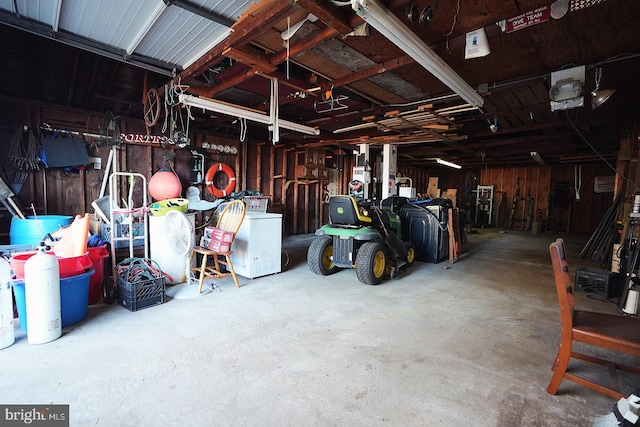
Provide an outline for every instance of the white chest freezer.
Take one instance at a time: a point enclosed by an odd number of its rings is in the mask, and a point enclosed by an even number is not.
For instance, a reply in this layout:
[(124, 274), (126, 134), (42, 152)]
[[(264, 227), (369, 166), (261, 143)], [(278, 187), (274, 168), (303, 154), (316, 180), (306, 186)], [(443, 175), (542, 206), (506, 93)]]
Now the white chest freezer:
[(233, 243), (231, 259), (236, 274), (251, 279), (258, 277), (281, 272), (282, 214), (247, 212), (243, 222)]

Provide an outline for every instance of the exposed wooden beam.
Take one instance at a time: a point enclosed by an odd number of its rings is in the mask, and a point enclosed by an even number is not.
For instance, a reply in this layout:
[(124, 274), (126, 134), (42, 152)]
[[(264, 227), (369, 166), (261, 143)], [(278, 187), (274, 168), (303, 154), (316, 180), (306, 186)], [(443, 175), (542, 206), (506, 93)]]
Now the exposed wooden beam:
[(249, 52), (233, 47), (229, 47), (222, 52), (223, 56), (233, 59), (238, 62), (265, 73), (269, 73), (274, 71), (278, 68), (272, 64), (259, 52)]
[(459, 123), (462, 123), (484, 119), (492, 120), (495, 117), (499, 117), (497, 118), (533, 113), (538, 113), (542, 112), (546, 113), (550, 113), (550, 107), (549, 102), (544, 102), (539, 104), (524, 106), (519, 108), (515, 108), (506, 110), (502, 110), (480, 114), (478, 114), (468, 118), (459, 120)]
[(249, 69), (243, 73), (223, 81), (220, 83), (212, 87), (205, 95), (208, 97), (212, 97), (216, 94), (221, 92), (247, 80), (253, 77), (257, 74), (257, 70), (253, 69)]
[[(377, 64), (362, 70), (353, 73), (342, 78), (333, 80), (334, 87), (341, 87), (369, 77), (396, 69), (416, 62), (408, 55), (403, 56), (386, 61), (381, 64)], [(430, 48), (442, 56), (449, 50), (464, 49), (466, 41), (466, 34), (449, 39), (447, 43), (441, 43)], [(500, 32), (498, 25), (490, 25), (484, 28), (488, 38), (499, 36)]]
[[(288, 55), (291, 58), (307, 50), (320, 43), (335, 37), (340, 34), (336, 30), (330, 27), (325, 27), (325, 28), (316, 33), (311, 37), (299, 42), (293, 43), (290, 45)], [(281, 63), (287, 59), (287, 51), (286, 49), (271, 55), (270, 60), (271, 64), (276, 65)]]
[(239, 48), (247, 44), (259, 35), (268, 30), (276, 23), (285, 17), (290, 11), (296, 7), (296, 4), (286, 0), (276, 0), (263, 9), (255, 15), (249, 13), (242, 16), (233, 26), (229, 36), (221, 43), (212, 48), (179, 75), (180, 81), (184, 84), (188, 83), (220, 60), (224, 51), (230, 47)]
[(555, 121), (543, 123), (535, 123), (528, 125), (524, 126), (520, 126), (500, 128), (494, 133), (489, 130), (487, 125), (487, 131), (478, 132), (474, 132), (472, 136), (474, 137), (481, 137), (492, 136), (492, 137), (511, 134), (528, 132), (536, 130), (542, 130), (556, 128), (567, 128), (567, 122), (562, 120), (555, 120)]
[(544, 135), (527, 137), (503, 139), (492, 141), (473, 143), (460, 143), (448, 146), (443, 145), (435, 146), (427, 146), (421, 147), (414, 150), (415, 155), (419, 155), (432, 156), (436, 153), (445, 153), (463, 150), (481, 150), (491, 148), (501, 147), (501, 150), (509, 146), (517, 146), (521, 147), (523, 151), (535, 151), (534, 149), (538, 148), (538, 144), (545, 142), (553, 142), (561, 140), (566, 140), (571, 138), (575, 135), (570, 132), (563, 132), (553, 135)]
[(403, 55), (403, 56), (387, 61), (381, 64), (376, 64), (370, 67), (352, 73), (344, 77), (332, 81), (334, 87), (340, 87), (386, 72), (411, 64), (415, 62), (412, 58), (407, 55)]
[(352, 31), (352, 27), (348, 22), (348, 15), (340, 9), (328, 1), (306, 0), (297, 0), (298, 4), (303, 8), (317, 17), (327, 25), (342, 34), (347, 34)]

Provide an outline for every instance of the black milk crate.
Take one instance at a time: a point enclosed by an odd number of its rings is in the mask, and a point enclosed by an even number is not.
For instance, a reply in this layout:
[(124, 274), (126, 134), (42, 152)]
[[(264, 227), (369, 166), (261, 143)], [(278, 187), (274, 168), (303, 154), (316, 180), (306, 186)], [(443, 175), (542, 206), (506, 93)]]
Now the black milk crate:
[[(118, 299), (118, 303), (131, 311), (135, 311), (161, 304), (165, 302), (165, 285), (166, 281), (159, 268), (155, 262), (149, 259), (139, 258), (127, 258), (118, 265), (118, 277), (117, 281)], [(143, 270), (150, 266), (157, 272), (154, 276), (148, 272), (142, 276), (138, 274), (141, 269)]]
[(621, 287), (621, 276), (617, 273), (602, 269), (590, 268), (584, 268), (576, 270), (574, 291), (606, 299), (609, 299), (620, 295)]

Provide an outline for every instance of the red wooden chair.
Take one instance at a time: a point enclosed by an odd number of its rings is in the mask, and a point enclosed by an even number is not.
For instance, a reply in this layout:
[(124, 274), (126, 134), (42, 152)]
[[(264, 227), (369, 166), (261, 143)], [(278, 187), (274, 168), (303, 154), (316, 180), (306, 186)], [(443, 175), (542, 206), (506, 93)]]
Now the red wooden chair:
[[(572, 288), (572, 283), (565, 255), (563, 240), (559, 238), (550, 245), (550, 250), (561, 314), (562, 333), (560, 346), (552, 368), (554, 372), (550, 382), (547, 388), (547, 392), (555, 395), (558, 390), (563, 379), (572, 381), (614, 398), (619, 399), (627, 396), (620, 393), (617, 376), (617, 370), (624, 371), (640, 375), (640, 369), (616, 363), (600, 358), (579, 353), (572, 351), (573, 341), (582, 342), (597, 347), (608, 349), (640, 357), (640, 319), (630, 317), (586, 311), (576, 310)], [(577, 359), (608, 367), (610, 378), (610, 386), (606, 387), (585, 379), (574, 374), (567, 372), (571, 357)]]

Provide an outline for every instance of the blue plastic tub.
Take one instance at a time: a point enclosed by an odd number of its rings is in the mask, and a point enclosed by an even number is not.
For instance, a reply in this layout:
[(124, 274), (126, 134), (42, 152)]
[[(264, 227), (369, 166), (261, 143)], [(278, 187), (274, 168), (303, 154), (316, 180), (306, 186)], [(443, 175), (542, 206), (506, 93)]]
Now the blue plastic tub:
[[(86, 318), (88, 310), (88, 302), (90, 277), (95, 273), (95, 268), (84, 273), (74, 276), (64, 278), (60, 280), (61, 304), (61, 320), (63, 328), (77, 323)], [(27, 331), (27, 324), (25, 286), (24, 282), (17, 282), (13, 285), (20, 326), (22, 330)]]
[(13, 216), (10, 227), (10, 241), (11, 245), (24, 244), (33, 244), (35, 248), (46, 234), (57, 230), (72, 223), (73, 217), (60, 215), (41, 215), (36, 218), (35, 216), (29, 216), (25, 219)]

